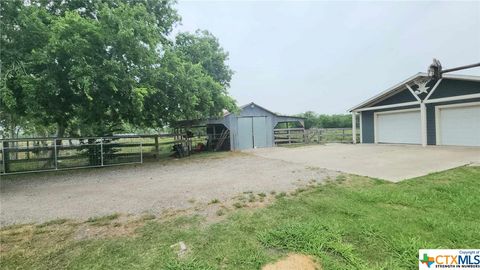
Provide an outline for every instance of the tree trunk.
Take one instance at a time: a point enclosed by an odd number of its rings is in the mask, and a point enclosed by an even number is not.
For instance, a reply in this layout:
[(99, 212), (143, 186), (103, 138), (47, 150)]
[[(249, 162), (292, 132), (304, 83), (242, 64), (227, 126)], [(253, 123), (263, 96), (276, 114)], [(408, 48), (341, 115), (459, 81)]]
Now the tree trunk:
[[(14, 139), (18, 136), (16, 132), (16, 125), (15, 120), (12, 114), (11, 118), (10, 135), (10, 139)], [(13, 141), (10, 143), (10, 147), (15, 148), (13, 147), (17, 147), (18, 143)], [(14, 156), (13, 159), (16, 160), (18, 159), (18, 152), (14, 152)]]

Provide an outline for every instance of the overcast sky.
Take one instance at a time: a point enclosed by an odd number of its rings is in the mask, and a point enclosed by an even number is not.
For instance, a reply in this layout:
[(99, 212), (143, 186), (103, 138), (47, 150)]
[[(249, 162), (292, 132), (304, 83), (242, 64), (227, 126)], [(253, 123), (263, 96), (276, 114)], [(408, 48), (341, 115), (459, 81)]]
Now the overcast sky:
[[(228, 63), (235, 72), (231, 84), (230, 92), (240, 105), (253, 101), (273, 111), (288, 114), (294, 114), (310, 110), (320, 113), (344, 113), (351, 107), (418, 72), (425, 72), (435, 56), (440, 60), (444, 68), (480, 62), (480, 1), (474, 2), (335, 2), (293, 1), (289, 2), (273, 1), (254, 2), (250, 1), (181, 1), (176, 5), (183, 20), (179, 30), (186, 31), (205, 29), (213, 33), (230, 56)], [(480, 68), (459, 72), (463, 74), (480, 75)]]

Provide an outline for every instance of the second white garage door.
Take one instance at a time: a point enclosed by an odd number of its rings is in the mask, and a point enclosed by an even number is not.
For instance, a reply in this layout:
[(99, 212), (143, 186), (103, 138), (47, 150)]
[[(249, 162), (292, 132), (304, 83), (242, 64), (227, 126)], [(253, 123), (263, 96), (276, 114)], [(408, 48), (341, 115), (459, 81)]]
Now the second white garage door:
[(440, 106), (436, 107), (437, 135), (437, 144), (442, 145), (477, 146), (480, 146), (480, 104), (478, 103), (469, 104)]
[(421, 144), (421, 125), (420, 110), (416, 109), (412, 110), (404, 110), (375, 113), (375, 141), (378, 143), (394, 143), (417, 144)]

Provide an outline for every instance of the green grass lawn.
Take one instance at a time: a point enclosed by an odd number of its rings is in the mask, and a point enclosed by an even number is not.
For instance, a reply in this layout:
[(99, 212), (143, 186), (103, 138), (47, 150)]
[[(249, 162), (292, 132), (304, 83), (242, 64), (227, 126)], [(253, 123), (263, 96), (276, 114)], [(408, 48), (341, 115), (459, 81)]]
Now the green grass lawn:
[[(76, 228), (90, 222), (92, 226), (104, 226), (105, 222), (115, 222), (116, 216), (87, 221), (81, 225), (72, 221), (59, 220), (40, 225), (31, 225), (6, 228), (1, 231), (1, 269), (215, 269), (256, 269), (291, 252), (301, 253), (313, 256), (326, 269), (417, 269), (418, 248), (480, 248), (480, 224), (478, 214), (480, 207), (480, 167), (463, 167), (395, 184), (357, 176), (341, 176), (337, 181), (285, 196), (278, 196), (275, 202), (266, 208), (232, 210), (223, 221), (207, 225), (200, 217), (181, 217), (167, 221), (146, 218), (132, 235), (99, 239), (75, 240), (73, 236)], [(183, 240), (189, 249), (185, 257), (179, 259), (170, 246)]]

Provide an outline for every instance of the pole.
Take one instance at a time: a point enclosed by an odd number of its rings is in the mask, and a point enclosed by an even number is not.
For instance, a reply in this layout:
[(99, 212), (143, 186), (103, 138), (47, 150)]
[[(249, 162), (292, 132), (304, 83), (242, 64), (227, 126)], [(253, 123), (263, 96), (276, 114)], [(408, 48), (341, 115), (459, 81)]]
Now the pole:
[(458, 67), (449, 69), (442, 70), (441, 73), (442, 74), (455, 71), (471, 68), (478, 67), (480, 67), (480, 63), (474, 63), (476, 64), (472, 64)]
[(422, 102), (420, 105), (421, 119), (421, 127), (422, 145), (424, 147), (426, 147), (427, 143), (427, 123), (426, 108), (426, 104)]
[(159, 139), (157, 134), (155, 137), (155, 145), (156, 159), (159, 159)]
[(2, 145), (2, 158), (3, 172), (5, 175), (6, 171), (5, 161), (6, 157), (4, 145), (6, 143), (4, 142), (0, 145)]
[(356, 136), (356, 113), (354, 112), (352, 112), (352, 140), (353, 144), (356, 144), (357, 143)]
[(143, 163), (143, 152), (142, 145), (142, 141), (140, 141), (140, 163)]
[(104, 162), (103, 147), (103, 138), (100, 138), (101, 142), (100, 140), (100, 147), (101, 153), (100, 151), (101, 161), (101, 166), (104, 166)]
[(55, 169), (58, 170), (57, 152), (57, 139), (55, 139), (53, 140), (54, 144), (54, 159)]
[(29, 141), (28, 139), (26, 143), (27, 145), (27, 153), (26, 151), (27, 155), (26, 153), (27, 159), (30, 159), (30, 152)]

